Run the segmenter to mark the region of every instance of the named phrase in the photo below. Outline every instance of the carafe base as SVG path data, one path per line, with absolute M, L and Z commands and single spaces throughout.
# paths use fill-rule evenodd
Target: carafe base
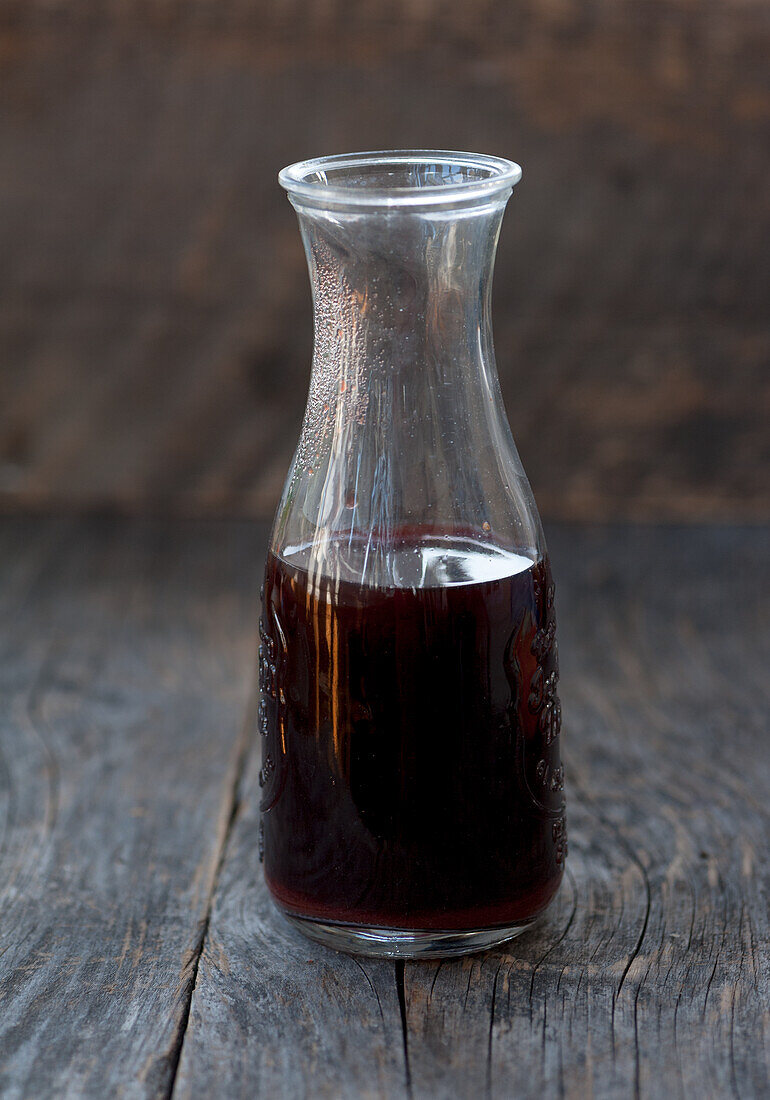
M 456 957 L 485 950 L 503 943 L 529 930 L 540 919 L 541 913 L 528 921 L 510 926 L 464 930 L 413 930 L 331 922 L 299 916 L 277 906 L 287 921 L 306 937 L 327 947 L 349 954 L 380 958 L 409 959 L 430 959 Z

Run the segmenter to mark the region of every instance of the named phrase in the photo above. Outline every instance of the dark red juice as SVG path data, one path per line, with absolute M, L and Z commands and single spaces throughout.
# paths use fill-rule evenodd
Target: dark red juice
M 547 558 L 537 561 L 466 536 L 439 536 L 410 532 L 384 552 L 349 535 L 319 557 L 305 546 L 268 559 L 260 636 L 260 728 L 263 738 L 261 841 L 267 882 L 276 900 L 290 912 L 325 920 L 404 929 L 479 929 L 527 922 L 547 905 L 560 883 L 567 849 L 558 740 L 561 716 L 556 689 L 558 670 L 552 581 Z M 388 583 L 360 586 L 363 555 L 380 553 Z

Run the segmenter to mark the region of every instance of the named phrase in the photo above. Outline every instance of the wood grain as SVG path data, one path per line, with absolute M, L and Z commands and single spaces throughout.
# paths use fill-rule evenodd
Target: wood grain
M 4 1097 L 162 1097 L 170 1093 L 205 929 L 214 879 L 232 809 L 241 736 L 253 668 L 259 533 L 240 525 L 128 523 L 110 521 L 6 520 L 0 525 L 0 1091 Z
M 577 519 L 766 519 L 770 517 L 769 382 L 770 200 L 770 7 L 754 0 L 599 0 L 585 5 L 566 0 L 423 0 L 418 4 L 238 0 L 67 2 L 3 0 L 0 20 L 0 508 L 271 514 L 294 446 L 307 388 L 311 335 L 309 290 L 296 224 L 274 177 L 279 166 L 322 151 L 415 145 L 489 150 L 521 160 L 526 172 L 506 219 L 497 267 L 494 314 L 500 375 L 514 433 L 544 514 Z
M 770 938 L 768 846 L 770 842 L 770 760 L 766 748 L 770 696 L 766 671 L 770 654 L 770 605 L 766 581 L 770 529 L 556 526 L 548 534 L 557 587 L 570 827 L 569 876 L 556 904 L 537 929 L 504 948 L 463 960 L 401 965 L 357 962 L 308 943 L 288 928 L 267 903 L 257 861 L 256 760 L 249 760 L 212 912 L 177 1077 L 178 1094 L 415 1097 L 517 1096 L 764 1097 L 770 1086 Z

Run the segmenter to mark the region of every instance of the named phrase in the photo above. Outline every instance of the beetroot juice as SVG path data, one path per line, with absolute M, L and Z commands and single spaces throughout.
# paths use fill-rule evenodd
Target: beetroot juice
M 263 743 L 261 846 L 268 889 L 288 913 L 322 921 L 398 929 L 469 930 L 525 924 L 545 908 L 559 886 L 567 850 L 558 737 L 561 723 L 552 582 L 548 558 L 503 549 L 473 535 L 439 535 L 417 530 L 389 540 L 387 548 L 351 534 L 327 541 L 320 556 L 309 544 L 268 556 L 260 636 L 260 727 Z M 386 581 L 363 586 L 357 578 L 380 573 Z

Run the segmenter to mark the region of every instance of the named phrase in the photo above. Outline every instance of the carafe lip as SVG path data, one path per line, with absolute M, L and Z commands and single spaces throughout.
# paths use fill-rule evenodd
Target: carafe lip
M 455 208 L 492 200 L 504 201 L 521 178 L 522 170 L 518 163 L 497 156 L 459 151 L 410 149 L 406 150 L 386 150 L 329 155 L 297 162 L 283 169 L 277 178 L 293 203 L 324 208 L 385 208 L 416 209 L 446 207 Z

